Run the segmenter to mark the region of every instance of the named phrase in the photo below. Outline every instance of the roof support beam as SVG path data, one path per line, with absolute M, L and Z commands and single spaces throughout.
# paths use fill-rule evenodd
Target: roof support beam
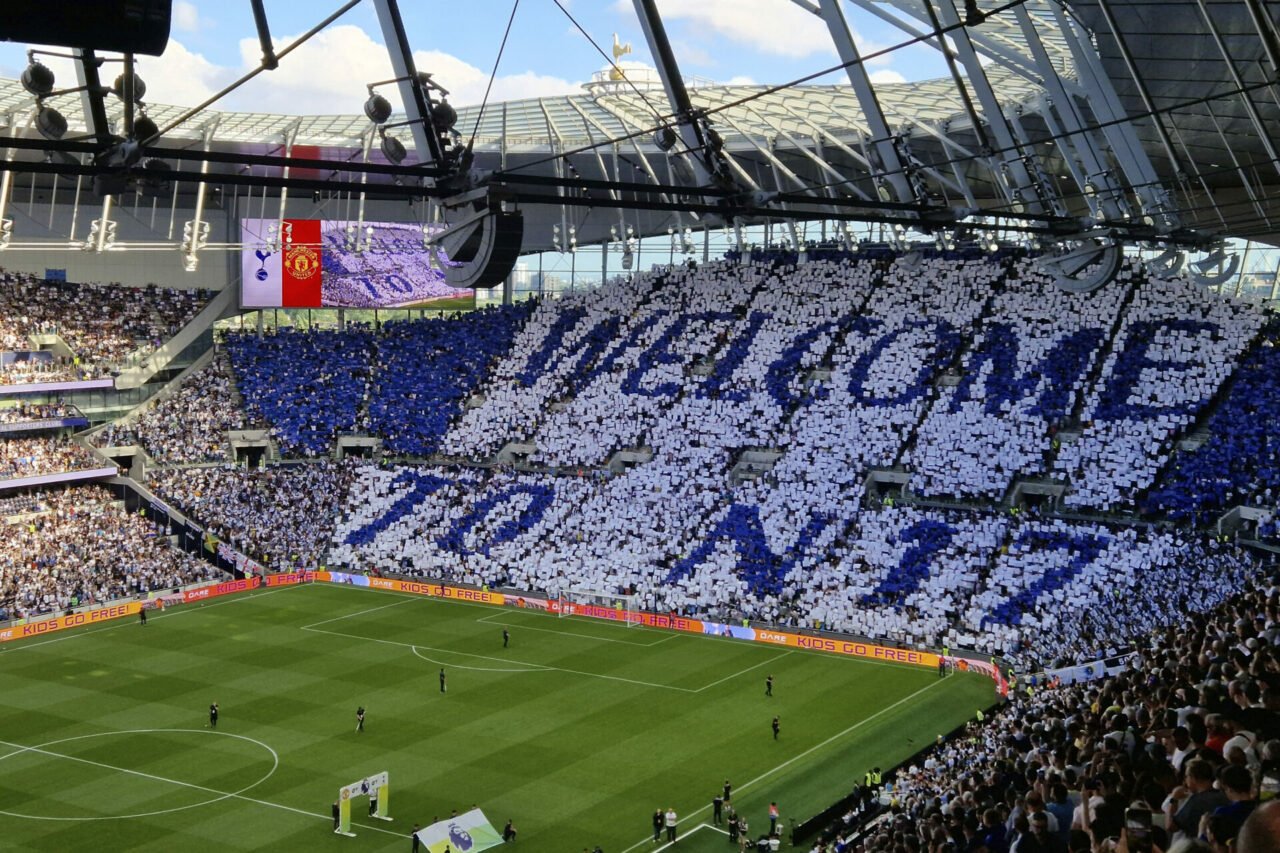
M 1119 187 L 1106 163 L 1105 155 L 1096 148 L 1096 138 L 1086 127 L 1074 98 L 1068 91 L 1056 70 L 1025 6 L 1018 6 L 1014 11 L 1029 49 L 1042 68 L 1047 97 L 1043 102 L 1042 112 L 1054 135 L 1061 137 L 1058 144 L 1064 160 L 1096 218 L 1115 219 L 1123 215 L 1123 189 Z
M 372 0 L 380 24 L 415 147 L 420 163 L 435 165 L 445 165 L 445 159 L 438 137 L 431 123 L 431 109 L 418 78 L 418 73 L 398 6 L 397 0 Z
M 894 199 L 903 203 L 921 203 L 909 178 L 907 165 L 900 156 L 892 134 L 860 55 L 839 0 L 818 0 L 820 15 L 827 27 L 863 113 L 863 117 L 871 132 L 871 145 L 879 165 L 872 173 L 878 187 L 885 187 L 880 193 L 882 200 L 889 200 L 890 189 Z
M 1035 213 L 1046 212 L 1044 201 L 1049 191 L 1041 185 L 1027 166 L 1027 155 L 1016 142 L 997 98 L 965 28 L 960 27 L 960 17 L 952 0 L 937 0 L 937 14 L 933 10 L 934 0 L 923 0 L 936 32 L 944 27 L 953 28 L 952 37 L 959 60 L 966 72 L 965 81 L 957 81 L 958 87 L 963 90 L 965 82 L 972 87 L 982 108 L 986 123 L 992 134 L 1001 164 L 1001 183 L 1007 186 L 1015 208 Z M 974 127 L 980 138 L 984 135 L 980 127 Z
M 635 9 L 676 119 L 677 131 L 689 154 L 687 158 L 694 172 L 696 181 L 700 187 L 716 183 L 723 184 L 727 179 L 717 149 L 702 127 L 698 113 L 693 106 L 682 77 L 655 0 L 634 0 Z
M 1058 7 L 1053 8 L 1055 20 L 1072 53 L 1078 78 L 1086 93 L 1086 99 L 1122 172 L 1141 204 L 1144 213 L 1160 220 L 1159 224 L 1166 230 L 1176 229 L 1180 224 L 1167 192 L 1123 107 L 1088 35 Z M 1178 158 L 1174 156 L 1171 160 L 1179 181 L 1185 180 Z M 1171 145 L 1165 150 L 1171 152 Z

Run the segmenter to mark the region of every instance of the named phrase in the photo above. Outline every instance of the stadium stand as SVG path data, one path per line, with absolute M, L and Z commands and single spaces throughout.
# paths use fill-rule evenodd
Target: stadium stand
M 162 469 L 151 472 L 151 485 L 155 491 L 204 526 L 217 539 L 224 540 L 275 571 L 324 565 L 324 550 L 347 489 L 351 474 L 350 463 L 324 461 L 313 464 L 275 466 L 261 471 L 247 472 L 231 466 Z
M 13 405 L 0 408 L 0 425 L 12 425 L 66 418 L 83 418 L 82 414 L 74 405 L 59 403 L 32 403 L 21 400 Z
M 390 323 L 374 339 L 376 371 L 369 406 L 369 430 L 385 438 L 387 450 L 396 455 L 425 457 L 437 452 L 442 438 L 487 369 L 491 360 L 509 350 L 513 336 L 535 307 L 533 302 L 489 308 L 450 319 L 438 318 Z
M 1128 285 L 1116 281 L 1085 298 L 1054 288 L 1029 261 L 1020 261 L 1002 284 L 964 356 L 955 386 L 941 388 L 938 402 L 933 406 L 906 461 L 914 471 L 912 488 L 921 494 L 1000 498 L 1014 477 L 1047 473 L 1054 433 L 1075 406 L 1098 354 L 1110 335 L 1109 324 L 1121 311 Z
M 85 448 L 67 439 L 37 438 L 14 438 L 0 441 L 0 480 L 13 479 L 105 467 L 103 463 Z
M 1174 519 L 1207 523 L 1213 515 L 1239 504 L 1275 507 L 1280 490 L 1280 448 L 1273 427 L 1280 419 L 1280 350 L 1276 346 L 1278 330 L 1273 325 L 1240 365 L 1227 396 L 1205 425 L 1209 437 L 1203 445 L 1192 451 L 1177 454 L 1159 486 L 1151 491 L 1146 502 L 1152 510 L 1162 512 Z
M 261 338 L 249 333 L 229 334 L 226 344 L 248 417 L 269 422 L 283 451 L 312 458 L 327 453 L 336 434 L 364 428 L 366 422 L 360 411 L 368 399 L 372 350 L 371 334 L 367 329 L 353 328 L 348 330 L 303 332 L 286 329 Z
M 173 394 L 160 399 L 134 419 L 126 423 L 113 423 L 92 435 L 94 446 L 101 447 L 141 444 L 154 461 L 163 464 L 181 464 L 226 461 L 228 457 L 227 431 L 247 428 L 251 425 L 236 401 L 226 352 L 219 351 L 212 362 L 189 376 Z
M 1139 283 L 1097 382 L 1086 394 L 1079 440 L 1064 444 L 1055 462 L 1055 471 L 1070 480 L 1072 487 L 1066 498 L 1068 505 L 1113 509 L 1132 502 L 1140 490 L 1151 486 L 1171 450 L 1171 438 L 1190 423 L 1235 368 L 1236 361 L 1260 331 L 1266 315 L 1255 305 L 1205 297 L 1189 282 L 1152 279 Z
M 55 283 L 23 274 L 0 272 L 0 352 L 13 357 L 0 360 L 0 384 L 8 385 L 105 377 L 121 369 L 128 358 L 142 358 L 194 317 L 209 295 L 201 291 L 153 287 L 139 288 L 116 285 Z M 73 356 L 42 357 L 33 336 L 58 335 L 68 346 Z
M 1273 569 L 1248 581 L 1242 594 L 1203 612 L 1143 634 L 1126 669 L 1112 678 L 1073 685 L 1041 683 L 1021 689 L 988 720 L 921 753 L 889 781 L 888 809 L 859 805 L 822 833 L 810 849 L 817 852 L 899 850 L 1111 850 L 1107 839 L 1120 836 L 1126 808 L 1142 806 L 1155 814 L 1154 842 L 1158 850 L 1203 837 L 1217 842 L 1211 846 L 1176 849 L 1225 849 L 1253 808 L 1275 797 L 1280 785 L 1280 660 L 1275 652 L 1280 633 L 1280 580 Z M 1190 797 L 1217 779 L 1220 790 L 1211 796 Z M 1183 782 L 1191 774 L 1208 782 Z
M 1108 681 L 1068 687 L 1020 684 L 996 720 L 921 755 L 898 773 L 885 811 L 856 806 L 812 847 L 817 851 L 968 848 L 976 837 L 1003 851 L 1054 812 L 1063 845 L 1086 823 L 1071 797 L 1098 792 L 1091 815 L 1102 838 L 1130 800 L 1166 808 L 1177 752 L 1265 772 L 1280 761 L 1275 709 L 1280 589 L 1252 553 L 1194 526 L 1240 502 L 1274 508 L 1275 332 L 1256 305 L 1220 299 L 1129 265 L 1119 280 L 1087 298 L 1053 290 L 1019 254 L 903 257 L 837 253 L 803 265 L 716 263 L 654 271 L 565 298 L 369 329 L 230 335 L 226 354 L 128 425 L 98 436 L 99 445 L 133 438 L 161 462 L 187 465 L 222 458 L 226 429 L 265 421 L 288 456 L 327 456 L 336 435 L 359 430 L 383 437 L 389 454 L 450 464 L 307 461 L 250 471 L 228 465 L 151 470 L 154 490 L 223 540 L 275 570 L 320 566 L 561 593 L 575 586 L 632 593 L 643 609 L 860 635 L 891 643 L 994 654 L 1025 674 L 1137 650 L 1133 667 Z M 11 561 L 0 576 L 9 612 L 40 612 L 212 573 L 163 549 L 146 552 L 145 568 L 104 579 L 100 565 L 52 583 Z M 54 497 L 52 520 L 110 519 L 124 553 L 141 554 L 148 522 L 122 516 L 100 492 L 94 499 Z M 1067 486 L 1067 506 L 1099 511 L 1089 520 L 1045 508 L 1013 513 L 999 503 L 1019 477 L 1053 477 Z M 85 453 L 74 444 L 3 442 L 4 464 L 64 468 Z M 872 497 L 864 483 L 876 469 L 911 477 L 901 499 Z M 513 439 L 533 442 L 532 465 L 496 465 L 495 452 Z M 735 460 L 745 451 L 774 452 L 772 465 L 735 479 Z M 1253 732 L 1238 754 L 1208 746 L 1210 728 L 1236 735 Z M 90 547 L 79 526 L 52 532 L 76 550 Z M 32 497 L 5 502 L 11 515 L 42 508 Z M 628 448 L 652 455 L 641 464 L 612 464 Z M 1174 450 L 1192 428 L 1204 434 L 1198 449 Z M 1178 748 L 1178 725 L 1189 731 L 1193 749 Z M 1274 518 L 1258 525 L 1259 536 L 1277 535 Z
M 37 515 L 23 515 L 9 522 L 0 541 L 0 618 L 5 619 L 42 615 L 85 604 L 103 602 L 217 577 L 221 571 L 172 547 L 153 523 L 141 515 L 126 512 L 107 490 L 97 487 L 78 487 L 40 495 L 45 508 Z

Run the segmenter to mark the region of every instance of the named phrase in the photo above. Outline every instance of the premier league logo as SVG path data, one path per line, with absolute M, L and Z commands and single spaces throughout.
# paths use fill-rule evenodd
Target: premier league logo
M 467 831 L 454 824 L 450 824 L 449 829 L 449 835 L 451 843 L 456 846 L 458 850 L 465 851 L 470 850 L 473 845 L 473 840 Z

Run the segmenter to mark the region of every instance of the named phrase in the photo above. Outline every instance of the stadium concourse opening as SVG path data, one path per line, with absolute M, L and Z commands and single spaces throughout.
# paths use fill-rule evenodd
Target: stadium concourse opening
M 0 450 L 0 787 L 5 843 L 17 849 L 368 850 L 704 850 L 917 851 L 1280 850 L 1280 443 L 1280 295 L 1277 19 L 1261 0 L 1140 2 L 776 0 L 722 14 L 711 4 L 565 4 L 483 20 L 381 0 L 344 2 L 326 17 L 286 3 L 235 9 L 202 1 L 146 4 L 141 16 L 0 16 L 0 107 Z M 689 77 L 689 68 L 717 68 L 731 84 Z

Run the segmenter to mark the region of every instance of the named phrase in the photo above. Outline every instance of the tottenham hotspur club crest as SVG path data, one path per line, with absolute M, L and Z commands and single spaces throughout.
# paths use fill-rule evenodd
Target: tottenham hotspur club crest
M 259 259 L 260 265 L 260 269 L 255 272 L 255 277 L 260 281 L 266 281 L 269 275 L 265 268 L 266 261 L 273 253 L 269 251 L 264 251 L 260 249 L 255 251 L 255 255 Z

